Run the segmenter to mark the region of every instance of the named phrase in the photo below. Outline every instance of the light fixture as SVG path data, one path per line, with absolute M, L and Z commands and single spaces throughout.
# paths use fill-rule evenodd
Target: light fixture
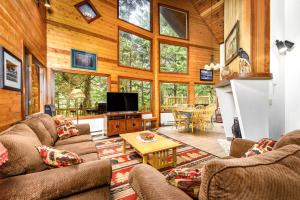
M 287 40 L 283 41 L 276 40 L 276 45 L 278 49 L 279 53 L 279 54 L 284 55 L 285 55 L 287 51 L 291 51 L 293 49 L 294 45 L 294 43 Z
M 213 38 L 211 34 L 211 52 L 210 63 L 205 65 L 204 68 L 204 69 L 209 70 L 218 70 L 220 69 L 220 65 L 219 64 L 214 62 L 214 53 L 213 42 Z M 211 21 L 210 19 L 211 23 L 211 28 L 212 26 L 212 11 L 213 13 L 212 8 L 212 0 L 210 1 L 211 5 L 210 4 L 211 11 L 210 15 Z
M 47 8 L 50 8 L 51 7 L 50 0 L 45 0 L 44 6 Z

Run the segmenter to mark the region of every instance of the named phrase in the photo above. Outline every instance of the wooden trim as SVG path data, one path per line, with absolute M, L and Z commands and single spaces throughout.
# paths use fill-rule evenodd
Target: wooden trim
M 141 81 L 146 81 L 150 82 L 151 86 L 151 93 L 150 91 L 151 97 L 151 111 L 146 113 L 153 113 L 154 103 L 154 85 L 155 87 L 154 82 L 154 80 L 141 78 L 138 78 L 126 76 L 118 76 L 118 92 L 120 92 L 120 79 L 136 80 Z
M 79 33 L 94 37 L 104 40 L 112 42 L 117 43 L 117 40 L 114 39 L 100 34 L 89 31 L 79 28 L 65 24 L 58 22 L 47 19 L 46 22 L 48 24 L 58 27 L 62 28 Z
M 159 66 L 158 64 L 159 69 L 159 73 L 162 74 L 175 74 L 188 75 L 190 74 L 189 61 L 190 61 L 189 58 L 190 51 L 189 49 L 189 45 L 184 44 L 179 42 L 163 40 L 159 40 L 158 43 L 158 58 Z M 161 54 L 160 46 L 161 44 L 165 44 L 175 46 L 186 47 L 187 49 L 187 71 L 185 72 L 162 72 L 161 69 L 161 57 L 160 52 Z
M 125 20 L 120 18 L 119 15 L 119 0 L 117 0 L 117 19 L 118 19 L 128 24 L 133 25 L 133 26 L 146 31 L 149 32 L 153 33 L 153 0 L 150 0 L 150 30 L 148 30 L 144 28 L 134 24 Z
M 150 37 L 144 35 L 122 27 L 118 26 L 118 39 L 117 56 L 117 63 L 119 67 L 123 67 L 133 69 L 140 70 L 144 71 L 153 72 L 153 39 Z M 141 69 L 133 66 L 129 66 L 121 65 L 120 62 L 120 31 L 122 31 L 139 37 L 150 41 L 150 68 L 149 70 L 145 69 Z
M 66 55 L 70 55 L 71 53 L 71 51 L 67 50 L 59 49 L 57 48 L 47 47 L 47 51 L 49 52 L 61 54 Z M 97 62 L 105 62 L 115 64 L 117 64 L 117 60 L 112 59 L 108 58 L 101 57 L 97 56 Z
M 98 11 L 95 6 L 94 6 L 90 0 L 85 0 L 75 5 L 74 6 L 85 20 L 88 22 L 86 23 L 90 23 L 97 19 L 101 17 L 100 13 Z M 80 6 L 85 5 L 83 4 L 88 4 L 92 9 L 95 13 L 96 15 L 95 17 L 91 19 L 87 19 L 80 10 Z
M 78 74 L 91 75 L 98 76 L 111 77 L 111 75 L 109 74 L 101 73 L 93 71 L 89 71 L 77 69 L 76 70 L 72 69 L 60 68 L 51 68 L 53 72 L 63 72 L 67 73 Z
M 190 11 L 186 10 L 172 6 L 166 4 L 158 3 L 158 32 L 160 36 L 161 36 L 172 38 L 176 38 L 177 39 L 189 41 L 190 34 L 189 33 L 189 12 Z M 173 10 L 177 10 L 177 11 L 186 13 L 187 19 L 187 24 L 186 22 L 187 27 L 186 28 L 187 37 L 185 38 L 176 37 L 172 36 L 164 35 L 160 33 L 160 7 L 165 7 Z

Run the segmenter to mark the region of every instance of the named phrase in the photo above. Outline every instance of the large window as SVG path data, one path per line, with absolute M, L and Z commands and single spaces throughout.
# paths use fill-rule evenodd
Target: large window
M 188 39 L 188 14 L 187 12 L 161 5 L 159 7 L 160 16 L 159 14 L 160 30 L 160 34 L 163 35 L 180 38 L 183 39 Z
M 138 80 L 134 80 L 122 78 L 119 81 L 120 92 L 127 92 L 134 93 L 138 93 L 139 103 L 139 111 L 144 112 L 150 112 L 151 110 L 151 81 Z
M 183 73 L 187 73 L 188 71 L 188 48 L 183 46 L 179 46 L 161 43 L 160 44 L 160 72 L 164 72 Z
M 151 30 L 151 5 L 150 0 L 118 0 L 119 4 L 118 12 L 119 18 L 125 21 L 133 24 L 149 31 Z
M 127 32 L 120 30 L 119 33 L 119 65 L 129 67 L 147 70 L 150 70 L 151 66 L 151 41 Z
M 211 103 L 215 103 L 216 101 L 216 93 L 215 89 L 213 85 L 206 85 L 199 84 L 195 85 L 195 104 L 198 105 L 209 105 Z
M 88 75 L 62 72 L 55 72 L 55 103 L 57 114 L 61 114 L 67 116 L 74 116 L 76 113 L 76 108 L 79 108 L 79 114 L 82 115 L 97 114 L 98 108 L 99 103 L 105 103 L 106 101 L 107 88 L 108 82 L 108 78 L 103 76 Z M 70 93 L 75 89 L 80 89 L 86 98 L 77 99 L 77 106 L 76 104 L 76 100 L 70 98 Z
M 187 104 L 188 102 L 188 85 L 183 83 L 169 83 L 163 82 L 161 83 L 160 84 L 161 106 L 161 111 L 164 112 L 171 112 L 174 107 L 178 104 Z

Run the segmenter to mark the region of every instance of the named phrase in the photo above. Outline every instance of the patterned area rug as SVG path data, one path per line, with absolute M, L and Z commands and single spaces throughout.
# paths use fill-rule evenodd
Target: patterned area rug
M 133 200 L 137 198 L 135 193 L 128 183 L 128 177 L 129 173 L 134 166 L 138 164 L 142 163 L 142 159 L 133 149 L 128 147 L 126 154 L 122 154 L 122 148 L 123 142 L 120 137 L 108 138 L 94 134 L 93 136 L 100 158 L 107 158 L 111 160 L 113 173 L 112 174 L 111 191 L 111 195 L 113 200 Z M 177 149 L 177 168 L 188 167 L 192 167 L 199 164 L 215 158 L 217 157 L 213 155 L 191 146 L 180 142 L 183 145 Z M 173 168 L 169 167 L 160 170 L 162 174 L 166 174 Z M 167 136 L 160 134 L 161 135 L 168 138 Z M 168 139 L 175 140 L 170 138 Z

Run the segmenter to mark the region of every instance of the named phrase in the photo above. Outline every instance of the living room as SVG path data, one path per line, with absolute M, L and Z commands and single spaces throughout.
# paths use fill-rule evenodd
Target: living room
M 297 22 L 300 8 L 299 0 L 188 0 L 184 1 L 166 0 L 8 0 L 0 3 L 0 199 L 103 199 L 124 200 L 143 199 L 147 200 L 166 199 L 300 199 L 300 121 L 298 117 L 300 95 L 294 90 L 300 86 L 299 71 L 299 56 L 300 30 Z

